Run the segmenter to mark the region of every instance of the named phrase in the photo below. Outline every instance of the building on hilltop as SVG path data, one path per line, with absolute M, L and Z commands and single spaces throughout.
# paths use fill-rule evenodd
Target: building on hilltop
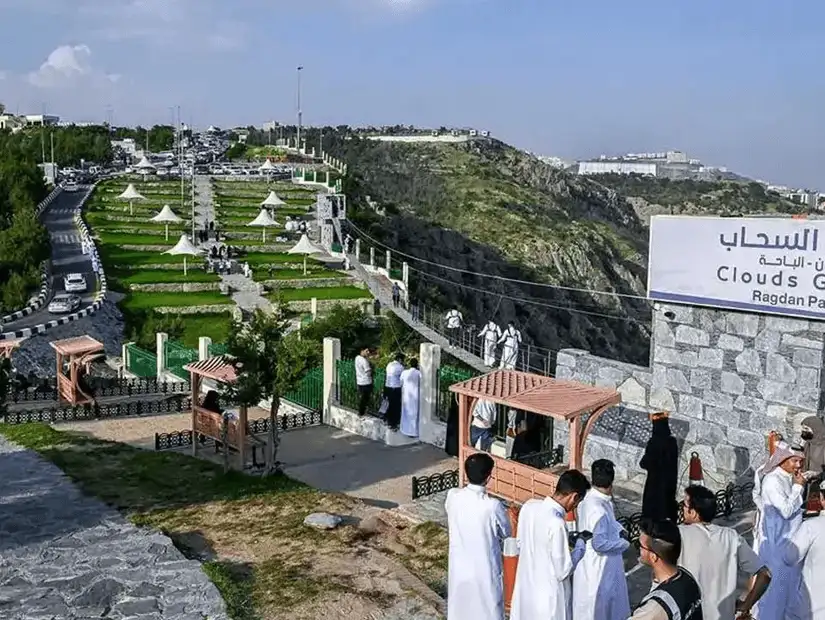
M 60 121 L 60 117 L 55 115 L 37 114 L 35 115 L 25 115 L 26 123 L 27 125 L 38 126 L 57 126 Z
M 678 180 L 695 179 L 710 179 L 720 176 L 728 176 L 728 170 L 723 168 L 704 166 L 699 159 L 689 158 L 685 152 L 675 150 L 665 152 L 647 153 L 631 153 L 619 156 L 613 156 L 601 155 L 598 159 L 578 162 L 577 174 L 582 175 L 619 174 L 629 175 L 633 174 Z

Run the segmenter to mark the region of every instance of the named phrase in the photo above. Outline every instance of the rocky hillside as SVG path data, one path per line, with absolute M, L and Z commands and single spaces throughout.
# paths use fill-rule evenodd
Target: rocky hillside
M 642 220 L 647 224 L 651 216 L 661 214 L 696 215 L 735 215 L 759 213 L 796 213 L 804 210 L 803 206 L 785 199 L 773 192 L 769 192 L 758 182 L 675 180 L 638 175 L 603 174 L 588 178 L 627 197 Z
M 569 175 L 500 142 L 484 138 L 456 144 L 431 143 L 419 144 L 385 143 L 338 136 L 324 146 L 349 163 L 351 173 L 345 185 L 354 222 L 372 236 L 423 261 L 410 260 L 412 297 L 443 308 L 456 304 L 478 325 L 492 316 L 501 324 L 515 319 L 529 342 L 555 350 L 566 347 L 579 347 L 606 356 L 645 363 L 649 354 L 649 304 L 631 297 L 593 294 L 508 282 L 473 274 L 485 274 L 574 288 L 613 292 L 631 295 L 645 295 L 647 231 L 630 204 L 615 191 L 588 180 Z M 456 268 L 472 273 L 461 273 L 441 266 Z

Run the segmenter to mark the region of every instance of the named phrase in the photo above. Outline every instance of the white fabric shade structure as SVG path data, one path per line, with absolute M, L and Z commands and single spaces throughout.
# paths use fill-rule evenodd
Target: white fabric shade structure
M 265 162 L 259 167 L 259 171 L 264 172 L 270 173 L 275 170 L 275 166 L 272 164 L 271 160 L 267 158 Z
M 303 234 L 297 244 L 286 252 L 289 254 L 300 254 L 304 255 L 303 270 L 305 276 L 307 272 L 307 258 L 309 255 L 322 254 L 327 251 L 311 242 L 307 235 Z
M 139 162 L 135 165 L 135 169 L 143 172 L 147 172 L 156 168 L 148 159 L 145 155 L 141 157 Z
M 165 238 L 168 242 L 169 236 L 169 224 L 182 222 L 183 220 L 173 212 L 169 205 L 167 203 L 159 213 L 152 217 L 150 221 L 165 223 Z
M 247 226 L 259 227 L 263 228 L 263 242 L 266 243 L 266 228 L 279 226 L 280 224 L 271 217 L 266 208 L 262 208 L 257 216 L 253 221 L 248 223 Z
M 133 205 L 134 201 L 139 200 L 145 200 L 144 196 L 138 192 L 134 185 L 130 183 L 125 190 L 125 191 L 118 196 L 118 199 L 125 200 L 129 202 L 130 215 L 134 214 L 133 213 Z
M 272 207 L 272 208 L 286 205 L 286 203 L 278 197 L 274 191 L 270 191 L 269 195 L 259 204 L 263 207 Z
M 175 255 L 184 255 L 184 276 L 187 272 L 186 255 L 197 256 L 202 252 L 194 245 L 192 243 L 187 234 L 182 234 L 180 239 L 176 245 L 172 248 L 163 252 L 164 254 Z

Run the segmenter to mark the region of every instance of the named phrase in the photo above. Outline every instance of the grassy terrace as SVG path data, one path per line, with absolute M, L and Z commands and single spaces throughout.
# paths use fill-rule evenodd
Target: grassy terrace
M 350 497 L 318 491 L 285 476 L 258 477 L 235 473 L 223 474 L 219 465 L 174 452 L 152 452 L 55 429 L 39 423 L 0 428 L 7 439 L 34 451 L 61 469 L 83 492 L 119 510 L 135 524 L 163 531 L 188 555 L 208 555 L 215 558 L 202 566 L 225 598 L 232 620 L 272 619 L 315 620 L 325 605 L 342 598 L 361 609 L 372 604 L 374 617 L 382 617 L 382 609 L 393 605 L 400 593 L 388 591 L 381 571 L 377 579 L 363 577 L 381 569 L 390 561 L 403 564 L 427 583 L 443 584 L 447 566 L 447 539 L 445 531 L 430 522 L 416 527 L 401 527 L 392 533 L 368 532 L 348 523 L 330 532 L 319 532 L 301 524 L 307 514 L 320 511 L 361 516 L 360 504 Z M 394 572 L 406 596 L 417 590 Z M 408 549 L 397 557 L 392 549 Z
M 161 292 L 142 292 L 131 294 L 121 303 L 130 310 L 149 310 L 160 307 L 206 306 L 211 305 L 229 305 L 233 303 L 230 297 L 214 292 L 171 293 Z
M 164 283 L 201 283 L 220 282 L 219 276 L 213 273 L 192 269 L 188 270 L 188 274 L 184 275 L 182 270 L 159 270 L 155 269 L 143 270 L 112 269 L 109 273 L 110 277 L 125 285 Z
M 269 275 L 269 279 L 282 280 L 316 279 L 339 278 L 346 279 L 347 275 L 341 272 L 330 269 L 309 270 L 305 275 L 302 269 L 293 269 L 285 268 L 272 270 Z
M 268 295 L 268 298 L 273 301 L 282 301 L 286 302 L 295 301 L 308 301 L 314 298 L 321 300 L 338 300 L 361 299 L 371 298 L 370 291 L 354 286 L 341 286 L 339 287 L 284 288 L 280 289 Z

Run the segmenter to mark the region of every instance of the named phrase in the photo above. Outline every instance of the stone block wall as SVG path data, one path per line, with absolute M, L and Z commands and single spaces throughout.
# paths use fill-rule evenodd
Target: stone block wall
M 556 377 L 617 388 L 623 396 L 623 405 L 608 411 L 598 423 L 586 446 L 586 459 L 609 458 L 617 463 L 617 474 L 624 480 L 643 482 L 644 474 L 637 466 L 651 429 L 646 413 L 657 410 L 671 410 L 671 428 L 681 443 L 683 472 L 692 452 L 698 453 L 703 463 L 706 485 L 716 488 L 739 478 L 761 464 L 766 456 L 766 434 L 776 429 L 788 437 L 798 437 L 800 420 L 810 414 L 821 414 L 823 399 L 823 365 L 825 353 L 825 322 L 670 304 L 655 304 L 650 367 L 641 367 L 594 356 L 585 351 L 569 349 L 558 354 Z M 566 429 L 557 424 L 556 441 L 566 443 Z M 687 483 L 686 472 L 679 483 Z

